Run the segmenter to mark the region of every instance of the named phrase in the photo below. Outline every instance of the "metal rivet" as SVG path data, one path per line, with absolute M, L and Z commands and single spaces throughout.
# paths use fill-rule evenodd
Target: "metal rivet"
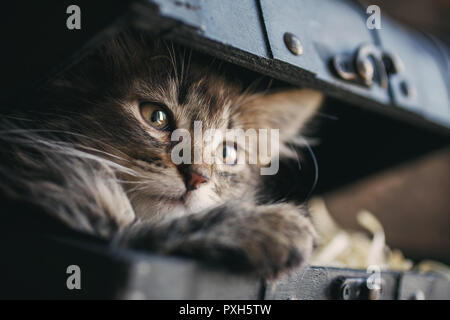
M 286 32 L 284 35 L 284 40 L 285 44 L 291 53 L 295 55 L 299 56 L 303 54 L 303 47 L 299 39 L 293 34 L 289 32 Z

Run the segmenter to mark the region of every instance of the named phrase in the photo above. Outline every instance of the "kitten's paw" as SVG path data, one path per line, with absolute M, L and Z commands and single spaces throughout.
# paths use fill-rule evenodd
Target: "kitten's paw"
M 268 279 L 273 279 L 286 272 L 305 263 L 311 255 L 316 238 L 315 230 L 301 208 L 286 203 L 281 204 L 254 206 L 256 205 L 232 205 L 220 206 L 202 214 L 192 215 L 178 219 L 169 224 L 157 226 L 140 225 L 125 232 L 122 240 L 127 246 L 161 253 L 195 258 L 204 262 L 236 272 L 251 274 Z
M 236 219 L 236 223 L 240 225 L 240 232 L 235 234 L 236 240 L 235 244 L 245 253 L 246 260 L 242 260 L 250 267 L 249 271 L 268 279 L 277 278 L 279 275 L 303 264 L 308 260 L 312 252 L 316 238 L 316 233 L 309 219 L 303 215 L 301 210 L 297 207 L 287 204 L 276 204 L 256 207 L 256 212 Z
M 310 221 L 298 207 L 288 204 L 275 204 L 260 206 L 229 206 L 216 208 L 201 218 L 191 218 L 190 222 L 185 224 L 178 222 L 173 227 L 178 230 L 178 235 L 166 244 L 165 253 L 194 257 L 211 264 L 217 265 L 236 272 L 248 273 L 268 279 L 273 279 L 295 267 L 299 267 L 307 261 L 312 252 L 316 237 L 315 231 Z

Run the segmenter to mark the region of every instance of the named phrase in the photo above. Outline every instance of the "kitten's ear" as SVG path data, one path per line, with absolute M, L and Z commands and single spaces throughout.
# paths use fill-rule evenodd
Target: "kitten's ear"
M 281 143 L 289 142 L 295 138 L 308 120 L 313 116 L 320 106 L 323 99 L 323 95 L 317 91 L 309 89 L 291 89 L 258 96 L 241 106 L 238 113 L 239 122 L 245 130 L 250 128 L 257 129 L 279 129 Z

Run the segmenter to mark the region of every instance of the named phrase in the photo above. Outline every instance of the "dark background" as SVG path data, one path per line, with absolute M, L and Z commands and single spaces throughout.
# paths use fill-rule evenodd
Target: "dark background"
M 321 168 L 321 176 L 326 178 L 320 178 L 317 193 L 324 195 L 327 204 L 332 214 L 343 227 L 354 229 L 361 229 L 356 220 L 356 213 L 364 208 L 376 215 L 385 229 L 388 246 L 403 250 L 407 257 L 417 260 L 428 259 L 437 259 L 450 264 L 450 150 L 448 138 L 437 135 L 387 119 L 378 118 L 367 113 L 361 113 L 349 106 L 327 109 L 341 120 L 335 121 L 328 120 L 323 131 L 323 145 L 317 148 L 319 162 L 326 162 Z M 357 2 L 367 5 L 375 4 L 380 6 L 382 19 L 385 14 L 418 31 L 432 34 L 450 45 L 450 0 L 364 0 Z M 342 154 L 348 155 L 343 163 L 352 163 L 344 168 L 349 171 L 343 173 L 341 164 L 332 165 L 326 160 L 334 154 L 342 158 Z M 347 141 L 339 148 L 332 148 L 339 140 Z M 333 136 L 338 131 L 338 137 Z
M 380 6 L 382 14 L 386 14 L 398 21 L 411 26 L 417 29 L 432 33 L 440 38 L 450 45 L 450 0 L 362 0 L 361 3 L 368 5 L 372 4 Z

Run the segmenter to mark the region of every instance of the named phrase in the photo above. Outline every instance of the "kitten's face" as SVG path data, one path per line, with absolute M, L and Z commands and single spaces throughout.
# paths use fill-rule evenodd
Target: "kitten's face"
M 240 123 L 235 120 L 236 107 L 240 102 L 240 96 L 231 90 L 219 79 L 207 79 L 216 82 L 214 86 L 198 80 L 186 83 L 185 96 L 180 100 L 180 89 L 175 79 L 169 77 L 160 84 L 160 92 L 156 95 L 157 88 L 146 86 L 135 91 L 141 94 L 116 106 L 118 112 L 127 115 L 122 118 L 127 120 L 126 126 L 134 132 L 126 145 L 118 147 L 128 157 L 127 161 L 115 160 L 139 173 L 138 177 L 125 177 L 132 182 L 123 184 L 128 191 L 137 215 L 143 218 L 155 217 L 164 218 L 178 216 L 199 211 L 241 197 L 252 197 L 256 181 L 257 166 L 238 162 L 238 157 L 244 156 L 245 148 L 224 139 L 208 139 L 204 134 L 210 128 L 225 134 L 228 129 L 240 127 Z M 175 165 L 174 156 L 184 156 L 186 151 L 190 153 L 190 161 Z M 206 161 L 205 157 L 219 155 L 223 157 L 222 162 Z M 173 133 L 183 129 L 186 137 L 179 140 Z M 180 153 L 176 148 L 187 142 L 188 146 Z M 200 131 L 203 137 L 195 137 Z M 201 126 L 201 130 L 193 125 Z
M 224 133 L 228 129 L 250 129 L 269 128 L 282 129 L 280 133 L 281 142 L 286 142 L 297 133 L 302 125 L 318 105 L 321 96 L 313 94 L 308 106 L 302 110 L 298 105 L 302 97 L 298 90 L 289 93 L 253 98 L 243 94 L 240 86 L 220 75 L 205 61 L 200 61 L 195 57 L 178 59 L 173 57 L 175 52 L 160 42 L 150 42 L 134 37 L 126 36 L 117 38 L 105 47 L 103 52 L 89 59 L 57 82 L 51 91 L 52 95 L 62 97 L 54 102 L 55 108 L 64 114 L 53 121 L 52 126 L 62 129 L 80 133 L 90 138 L 80 138 L 82 144 L 93 149 L 95 153 L 134 170 L 135 174 L 122 174 L 120 178 L 138 217 L 142 219 L 164 219 L 192 213 L 236 199 L 253 196 L 258 185 L 259 165 L 242 164 L 238 160 L 249 151 L 245 145 L 231 144 L 223 139 L 209 140 L 191 140 L 191 163 L 195 158 L 194 149 L 201 152 L 206 150 L 222 156 L 226 164 L 207 163 L 175 164 L 171 155 L 179 142 L 170 140 L 176 129 L 183 129 L 195 138 L 194 122 L 199 121 L 203 131 L 214 129 Z

